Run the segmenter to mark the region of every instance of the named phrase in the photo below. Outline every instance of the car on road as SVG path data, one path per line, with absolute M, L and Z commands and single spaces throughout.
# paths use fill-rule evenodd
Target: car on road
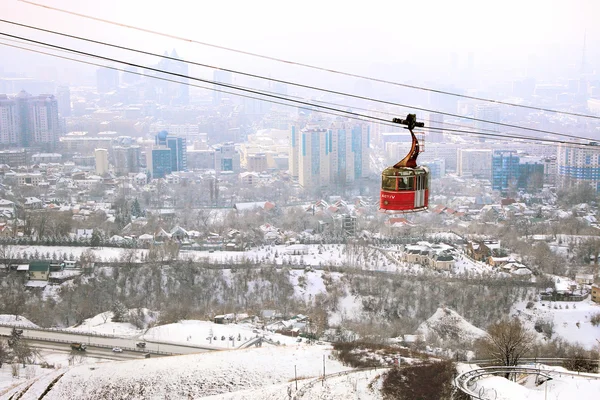
M 136 347 L 140 348 L 144 348 L 146 347 L 146 343 L 144 342 L 137 342 L 136 345 Z
M 112 352 L 118 353 L 122 353 L 124 351 L 119 347 L 113 347 L 112 350 Z

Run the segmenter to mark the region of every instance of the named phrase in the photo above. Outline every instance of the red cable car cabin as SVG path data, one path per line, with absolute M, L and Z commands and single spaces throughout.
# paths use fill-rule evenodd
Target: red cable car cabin
M 393 166 L 386 168 L 382 173 L 382 183 L 380 195 L 380 211 L 388 213 L 403 213 L 414 212 L 424 210 L 428 208 L 429 186 L 429 168 L 422 166 L 418 166 L 416 161 L 420 151 L 419 143 L 413 131 L 414 126 L 424 126 L 424 123 L 416 123 L 416 114 L 409 114 L 405 120 L 395 118 L 393 122 L 407 125 L 412 137 L 412 147 L 406 157 Z
M 427 167 L 419 166 L 412 168 L 399 167 L 397 168 L 393 166 L 385 169 L 382 173 L 382 185 L 380 195 L 380 207 L 382 211 L 389 212 L 399 212 L 399 213 L 420 211 L 428 208 L 429 182 L 429 171 Z

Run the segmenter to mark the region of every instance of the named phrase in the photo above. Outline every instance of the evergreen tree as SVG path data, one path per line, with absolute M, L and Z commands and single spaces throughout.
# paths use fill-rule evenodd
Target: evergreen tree
M 111 310 L 113 313 L 112 322 L 125 322 L 126 318 L 128 314 L 128 310 L 127 309 L 123 303 L 117 300 L 113 305 L 113 306 Z
M 142 212 L 140 204 L 137 198 L 135 198 L 131 206 L 131 215 L 135 217 L 140 217 L 142 216 Z
M 102 239 L 100 233 L 96 230 L 94 230 L 92 234 L 90 243 L 92 247 L 99 247 Z

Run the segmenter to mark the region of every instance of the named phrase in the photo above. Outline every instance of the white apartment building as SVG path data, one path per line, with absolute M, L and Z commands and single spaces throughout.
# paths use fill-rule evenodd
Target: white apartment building
M 470 177 L 482 179 L 491 179 L 492 151 L 491 149 L 458 149 L 457 156 L 457 175 L 465 177 Z
M 587 147 L 576 147 L 572 145 L 566 145 L 561 143 L 558 147 L 557 160 L 558 183 L 562 186 L 566 186 L 572 184 L 589 183 L 596 191 L 600 191 L 600 145 L 596 145 Z
M 95 149 L 95 163 L 96 173 L 100 176 L 107 174 L 109 170 L 108 153 L 108 149 L 97 148 L 99 149 Z

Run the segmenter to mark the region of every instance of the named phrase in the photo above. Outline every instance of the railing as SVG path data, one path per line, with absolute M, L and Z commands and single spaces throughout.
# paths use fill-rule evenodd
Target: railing
M 98 337 L 112 339 L 135 340 L 131 337 L 122 336 L 111 334 L 105 334 L 94 332 L 80 331 L 76 331 L 58 328 L 48 328 L 34 327 L 24 324 L 20 324 L 0 323 L 0 327 L 18 328 L 19 329 L 43 332 L 61 333 L 67 335 L 72 335 L 88 337 Z M 223 350 L 220 348 L 201 345 L 193 345 L 186 343 L 163 341 L 158 341 L 150 339 L 144 339 L 145 342 L 150 343 L 169 345 L 213 351 Z M 170 353 L 162 352 L 159 354 L 168 354 L 172 355 L 178 353 Z M 68 340 L 65 342 L 78 342 L 74 339 L 72 340 Z M 34 337 L 28 336 L 23 337 L 29 339 Z M 52 339 L 47 338 L 43 340 L 51 341 Z M 103 345 L 98 345 L 98 347 L 105 346 Z M 115 346 L 106 346 L 110 348 Z M 57 341 L 63 341 L 58 339 L 57 339 Z
M 91 343 L 89 344 L 81 343 L 88 347 L 97 347 L 107 349 L 111 349 L 115 347 L 132 352 L 143 354 L 151 353 L 159 355 L 172 356 L 177 354 L 164 351 L 154 350 L 142 350 L 135 347 L 129 347 L 115 346 L 108 344 Z M 36 340 L 41 342 L 62 343 L 73 343 L 73 340 L 55 339 L 44 338 L 28 336 L 22 339 L 29 340 Z
M 105 334 L 96 332 L 78 331 L 68 329 L 60 328 L 51 328 L 33 327 L 29 325 L 25 324 L 12 323 L 0 322 L 0 327 L 7 327 L 11 328 L 14 327 L 20 329 L 37 331 L 54 332 L 73 335 L 88 336 L 98 337 L 113 338 L 121 338 L 130 339 L 113 334 Z
M 481 389 L 477 392 L 474 389 L 476 380 L 489 375 L 508 374 L 533 374 L 537 376 L 541 376 L 549 380 L 552 378 L 548 371 L 541 370 L 537 368 L 502 366 L 495 366 L 491 367 L 487 367 L 471 370 L 458 375 L 455 379 L 455 385 L 460 391 L 474 399 L 483 400 L 490 400 L 485 390 Z
M 526 374 L 540 376 L 548 380 L 552 379 L 555 375 L 577 376 L 596 380 L 600 380 L 600 375 L 594 374 L 589 374 L 567 371 L 544 370 L 539 368 L 518 366 L 491 366 L 470 370 L 458 375 L 454 381 L 456 386 L 460 391 L 474 399 L 483 400 L 491 400 L 484 388 L 480 388 L 478 392 L 474 390 L 476 386 L 475 381 L 489 375 Z M 568 359 L 561 358 L 555 359 L 537 359 L 539 363 L 543 360 L 563 361 Z M 521 361 L 525 361 L 523 358 Z
M 107 348 L 111 349 L 115 347 L 119 347 L 120 349 L 142 354 L 146 354 L 149 353 L 159 355 L 176 355 L 176 353 L 167 352 L 155 350 L 142 350 L 138 348 L 132 347 L 126 347 L 110 345 L 101 344 L 93 343 L 88 344 L 82 343 L 88 347 Z M 28 336 L 23 338 L 25 340 L 32 340 L 49 342 L 56 343 L 73 343 L 73 340 L 55 339 L 36 337 L 32 337 Z
M 360 368 L 333 373 L 319 376 L 319 377 L 310 381 L 301 387 L 292 398 L 295 400 L 299 399 L 306 394 L 306 392 L 319 382 L 321 382 L 329 378 L 335 378 L 333 377 L 343 376 L 357 372 L 368 371 L 380 369 L 385 370 L 391 369 L 387 367 L 379 367 L 381 368 L 373 367 L 366 367 L 364 368 Z
M 545 358 L 523 358 L 519 359 L 519 363 L 523 364 L 532 363 L 536 363 L 554 366 L 562 366 L 565 361 L 570 361 L 570 358 L 553 358 L 547 357 Z M 469 364 L 475 364 L 479 366 L 494 366 L 498 364 L 498 360 L 490 359 L 482 359 L 480 360 L 474 359 L 467 362 L 463 362 Z M 585 359 L 581 361 L 588 362 L 593 365 L 593 364 L 598 365 L 600 360 L 596 359 Z

